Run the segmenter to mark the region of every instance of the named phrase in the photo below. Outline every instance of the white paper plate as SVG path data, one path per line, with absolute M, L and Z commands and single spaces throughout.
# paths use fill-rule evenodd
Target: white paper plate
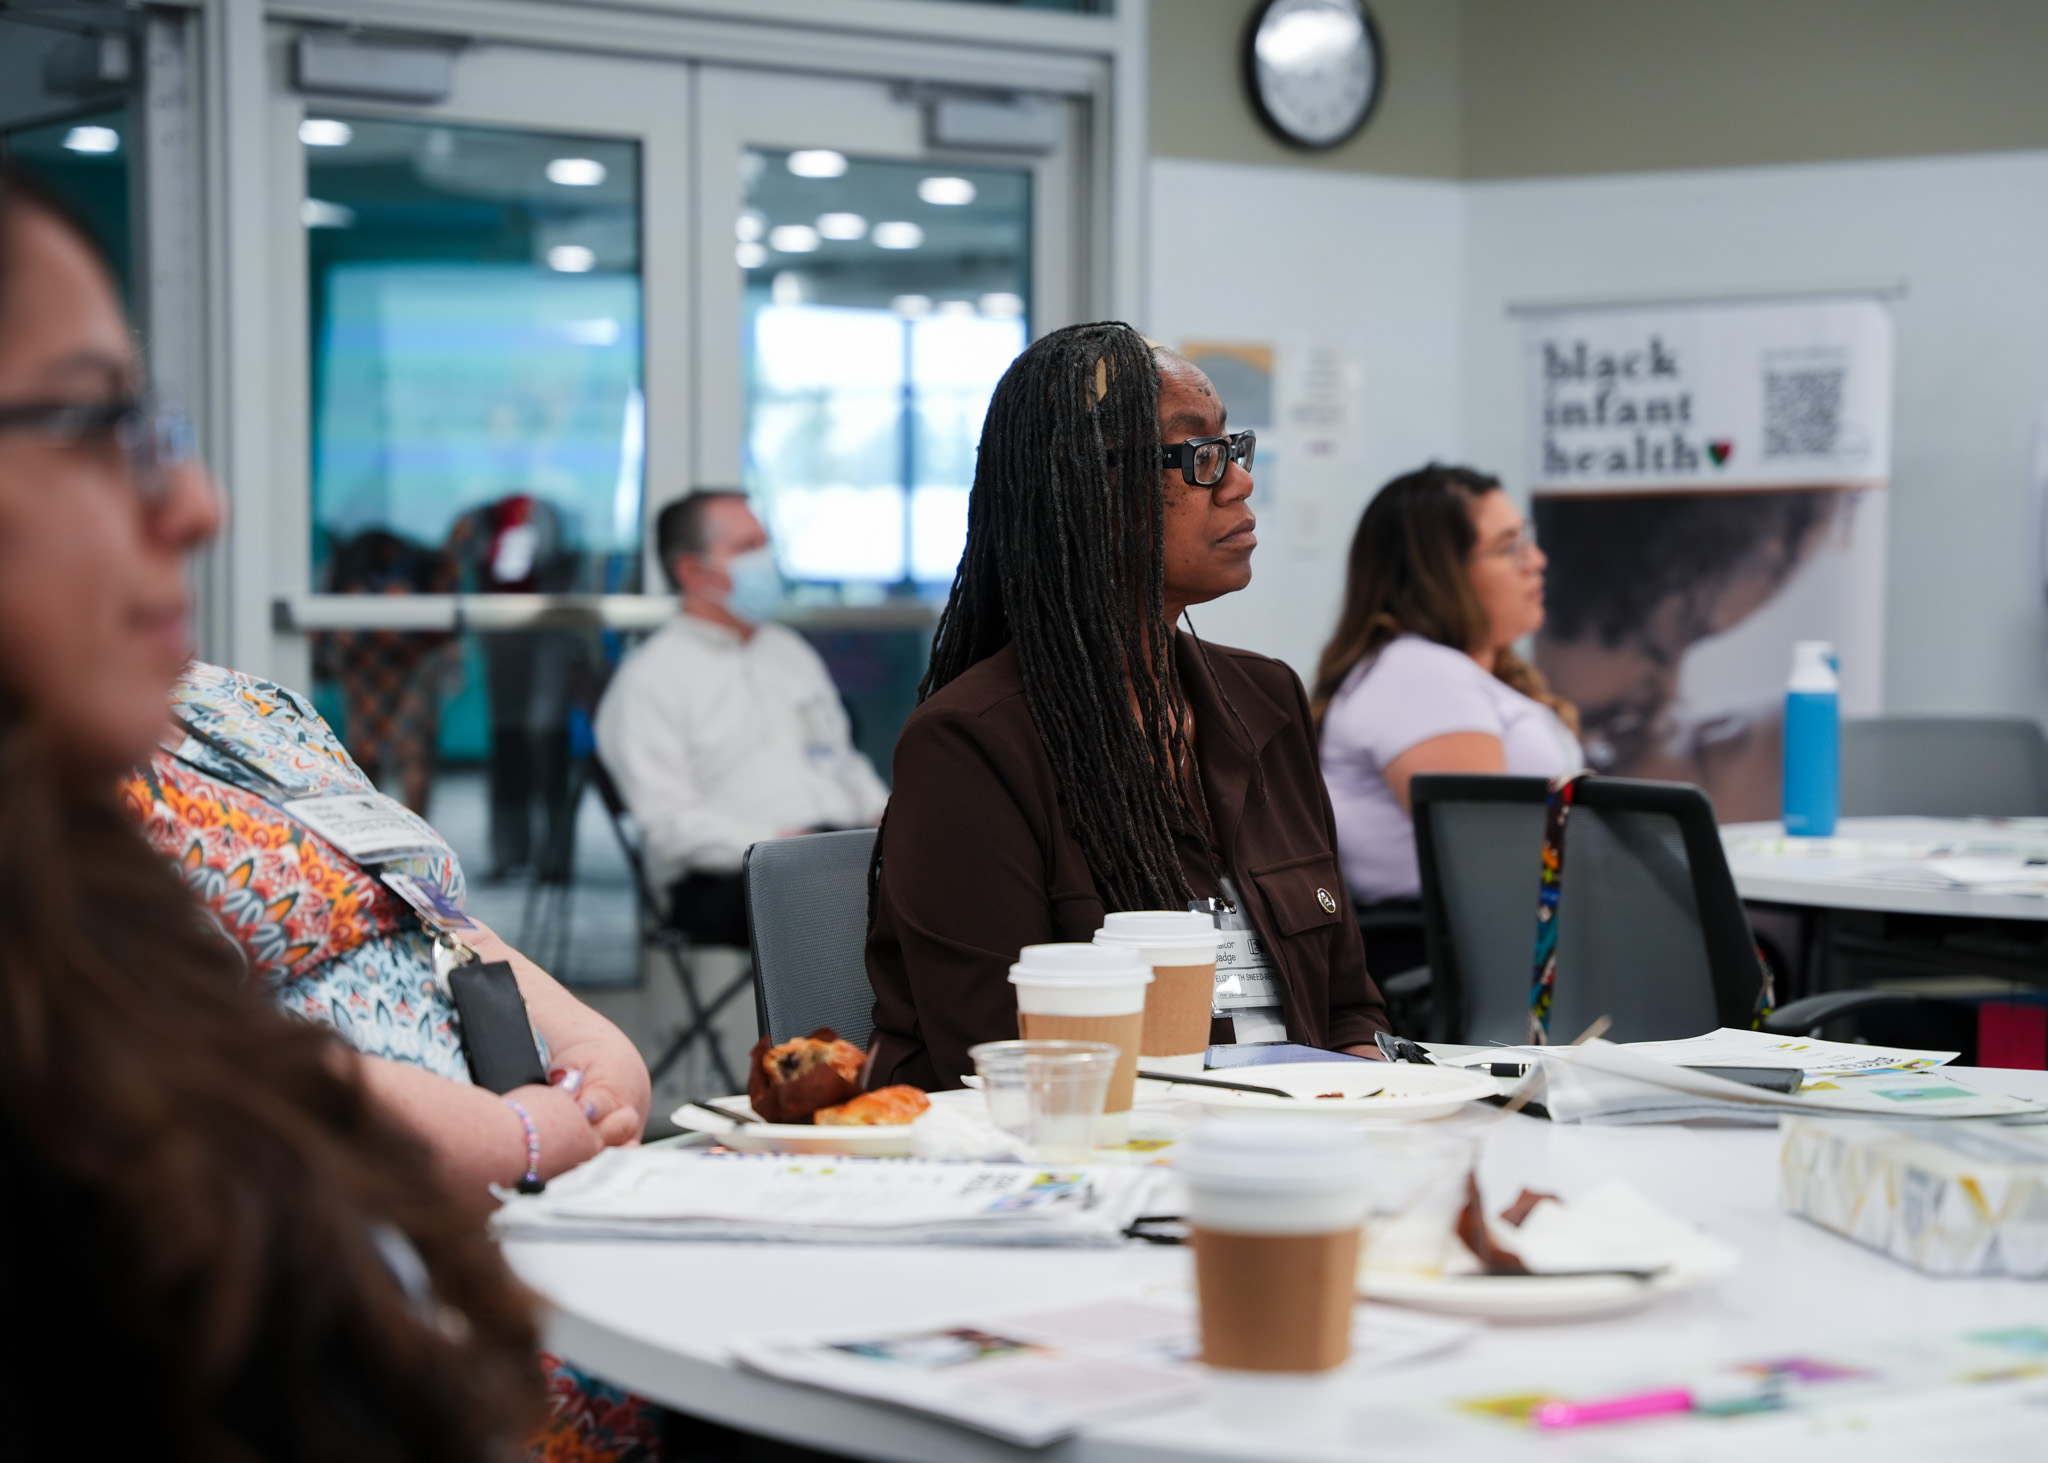
M 1446 1116 L 1473 1099 L 1494 1095 L 1499 1090 L 1491 1077 L 1440 1067 L 1401 1063 L 1333 1062 L 1241 1067 L 1202 1074 L 1220 1080 L 1238 1080 L 1295 1094 L 1289 1100 L 1258 1094 L 1141 1080 L 1138 1088 L 1145 1097 L 1170 1096 L 1195 1103 L 1212 1112 L 1249 1111 L 1421 1120 Z M 1333 1091 L 1345 1094 L 1337 1098 L 1322 1096 Z
M 1497 1320 L 1537 1322 L 1582 1319 L 1614 1315 L 1638 1309 L 1662 1297 L 1691 1289 L 1726 1272 L 1728 1265 L 1715 1259 L 1697 1256 L 1678 1261 L 1652 1280 L 1640 1281 L 1624 1276 L 1538 1278 L 1477 1275 L 1435 1276 L 1361 1268 L 1357 1292 L 1368 1299 L 1442 1313 Z
M 913 1152 L 913 1124 L 871 1126 L 740 1123 L 694 1104 L 684 1104 L 670 1115 L 677 1127 L 714 1134 L 724 1146 L 744 1151 L 810 1154 L 838 1154 L 878 1157 L 908 1156 Z M 743 1095 L 715 1099 L 722 1106 L 751 1114 L 751 1102 Z

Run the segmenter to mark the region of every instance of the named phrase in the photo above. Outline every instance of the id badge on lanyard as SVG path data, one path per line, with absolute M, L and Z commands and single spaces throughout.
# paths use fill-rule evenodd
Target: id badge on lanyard
M 277 806 L 365 867 L 432 850 L 431 845 L 422 835 L 419 826 L 400 807 L 380 793 L 341 793 L 280 801 Z
M 1280 1007 L 1282 1003 L 1278 974 L 1262 939 L 1256 933 L 1228 876 L 1222 879 L 1223 898 L 1191 901 L 1189 908 L 1213 915 L 1219 930 L 1212 1015 L 1227 1016 L 1242 1010 Z

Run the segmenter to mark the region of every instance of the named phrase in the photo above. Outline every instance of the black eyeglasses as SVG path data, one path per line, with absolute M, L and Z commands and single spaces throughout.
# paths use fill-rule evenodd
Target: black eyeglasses
M 1193 486 L 1213 487 L 1222 481 L 1230 462 L 1235 461 L 1249 471 L 1253 464 L 1256 442 L 1255 431 L 1246 430 L 1229 436 L 1198 437 L 1161 445 L 1157 450 L 1159 466 L 1166 469 L 1179 468 L 1186 483 Z
M 110 436 L 122 450 L 138 495 L 149 505 L 160 501 L 168 491 L 170 471 L 193 456 L 197 437 L 188 414 L 145 397 L 125 397 L 98 403 L 25 403 L 0 405 L 0 431 L 25 431 L 79 443 Z

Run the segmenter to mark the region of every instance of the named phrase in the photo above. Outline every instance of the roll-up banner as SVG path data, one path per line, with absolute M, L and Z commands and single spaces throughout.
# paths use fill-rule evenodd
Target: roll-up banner
M 1545 625 L 1535 641 L 1535 660 L 1555 691 L 1578 706 L 1589 764 L 1604 774 L 1695 782 L 1707 790 L 1723 823 L 1778 817 L 1783 693 L 1794 640 L 1831 640 L 1840 658 L 1843 716 L 1876 715 L 1881 705 L 1887 483 L 1891 461 L 1892 329 L 1887 306 L 1877 297 L 1834 296 L 1787 300 L 1527 311 L 1525 339 L 1532 517 L 1548 566 Z

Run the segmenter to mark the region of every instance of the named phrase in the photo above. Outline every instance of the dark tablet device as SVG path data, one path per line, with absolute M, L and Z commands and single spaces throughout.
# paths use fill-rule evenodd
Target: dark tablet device
M 509 962 L 468 963 L 454 968 L 447 976 L 451 997 L 461 1024 L 462 1043 L 473 1082 L 491 1092 L 502 1094 L 524 1085 L 546 1083 L 525 1004 Z
M 1688 1069 L 1727 1080 L 1775 1092 L 1795 1095 L 1801 1088 L 1803 1072 L 1797 1069 L 1754 1067 L 1706 1066 L 1689 1066 Z

